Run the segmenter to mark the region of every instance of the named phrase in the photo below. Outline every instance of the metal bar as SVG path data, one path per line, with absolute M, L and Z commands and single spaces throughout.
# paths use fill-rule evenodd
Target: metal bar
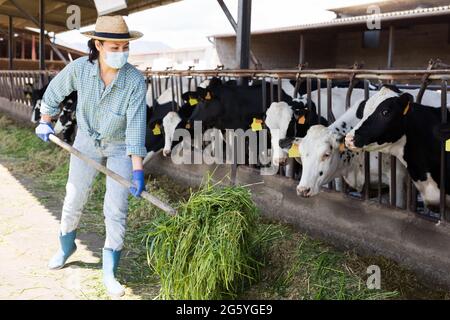
M 265 113 L 267 109 L 267 88 L 266 79 L 264 78 L 263 77 L 261 81 L 262 85 L 262 104 L 263 112 Z
M 236 41 L 236 60 L 238 61 L 239 69 L 248 69 L 249 67 L 250 48 L 251 34 L 251 8 L 252 0 L 239 0 L 238 5 L 238 25 Z M 247 80 L 243 77 L 237 82 L 241 85 L 247 85 Z
M 397 184 L 396 177 L 396 158 L 395 156 L 391 156 L 390 159 L 391 159 L 391 163 L 390 164 L 391 168 L 390 191 L 390 202 L 391 206 L 396 206 L 396 182 Z
M 393 60 L 395 41 L 395 27 L 391 25 L 389 28 L 389 36 L 388 49 L 387 64 L 387 68 L 390 69 L 393 67 Z
M 14 37 L 13 26 L 13 18 L 12 16 L 8 16 L 8 26 L 9 24 L 8 33 L 8 62 L 9 60 L 8 66 L 9 70 L 13 70 L 14 65 L 13 67 L 14 56 L 15 56 L 13 52 Z
M 370 153 L 366 152 L 364 152 L 364 172 L 365 180 L 363 192 L 363 197 L 365 200 L 369 200 L 370 196 L 370 183 L 371 185 L 370 176 Z M 366 101 L 369 97 L 369 83 L 365 79 L 364 84 L 364 97 Z
M 273 103 L 274 101 L 274 89 L 273 78 L 270 78 L 270 103 Z
M 300 40 L 299 57 L 299 65 L 303 65 L 305 62 L 305 44 L 304 35 L 303 32 L 300 36 Z
M 328 123 L 329 123 L 333 122 L 330 120 L 332 117 L 332 81 L 331 79 L 327 79 L 326 84 L 327 82 L 327 115 Z M 333 188 L 333 184 L 331 181 L 328 185 L 328 188 L 331 190 Z
M 319 79 L 317 79 L 317 100 L 318 98 L 317 105 L 317 109 L 319 122 L 320 124 L 320 119 L 322 115 L 321 104 L 322 104 L 321 93 L 321 80 Z
M 277 97 L 279 103 L 282 99 L 282 80 L 283 79 L 279 78 L 278 77 L 277 81 L 278 88 Z
M 172 75 L 170 78 L 171 91 L 172 95 L 172 111 L 176 111 L 175 97 L 175 93 L 174 80 Z
M 45 0 L 39 0 L 39 27 L 40 31 L 39 50 L 39 69 L 41 70 L 45 70 Z
M 378 202 L 381 203 L 382 203 L 382 180 L 383 158 L 383 154 L 380 152 L 378 152 L 378 169 L 377 184 Z
M 445 140 L 443 140 L 441 144 L 441 157 L 440 180 L 440 208 L 441 220 L 448 221 L 448 217 L 446 213 L 446 185 L 447 181 L 446 176 L 446 164 L 447 154 L 445 148 Z M 447 81 L 443 80 L 441 84 L 442 84 L 441 98 L 441 110 L 442 124 L 446 124 L 448 119 L 447 118 Z

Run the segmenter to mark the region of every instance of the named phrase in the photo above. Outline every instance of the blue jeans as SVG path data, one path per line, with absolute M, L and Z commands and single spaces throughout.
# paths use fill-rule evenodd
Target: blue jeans
M 64 235 L 76 229 L 79 223 L 83 208 L 88 198 L 94 179 L 97 175 L 98 171 L 80 159 L 73 155 L 71 155 L 68 181 L 66 187 L 66 194 L 62 211 L 61 224 L 61 234 Z M 104 199 L 103 213 L 105 218 L 106 234 L 105 247 L 114 250 L 121 250 L 123 246 L 128 209 L 128 200 L 129 190 L 118 183 L 108 176 L 106 179 L 106 191 Z M 73 146 L 80 151 L 99 163 L 106 159 L 106 164 L 107 168 L 115 172 L 131 182 L 132 174 L 132 166 L 131 157 L 126 155 L 126 145 L 124 141 L 96 141 L 87 134 L 78 130 L 76 138 Z

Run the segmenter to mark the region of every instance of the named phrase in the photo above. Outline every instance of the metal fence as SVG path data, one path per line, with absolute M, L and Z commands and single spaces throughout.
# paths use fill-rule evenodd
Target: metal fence
M 317 90 L 326 90 L 326 101 L 321 101 L 319 93 L 316 106 L 319 117 L 326 113 L 330 122 L 334 121 L 332 94 L 332 80 L 348 80 L 350 84 L 347 92 L 346 107 L 350 107 L 352 94 L 356 81 L 364 81 L 365 100 L 369 97 L 369 84 L 398 84 L 411 88 L 420 88 L 416 101 L 420 103 L 424 93 L 428 87 L 441 90 L 441 101 L 442 123 L 447 123 L 447 100 L 448 82 L 450 75 L 450 69 L 436 70 L 429 69 L 425 70 L 379 70 L 345 69 L 303 70 L 195 70 L 177 71 L 173 70 L 159 71 L 147 71 L 143 73 L 147 80 L 148 89 L 152 94 L 154 101 L 167 89 L 172 88 L 172 105 L 174 110 L 182 105 L 183 77 L 188 83 L 188 88 L 195 89 L 203 80 L 215 77 L 227 80 L 244 78 L 263 81 L 263 107 L 265 111 L 273 101 L 280 101 L 283 79 L 296 80 L 296 90 L 302 81 L 306 82 L 308 107 L 311 108 L 311 92 L 313 81 L 318 81 Z M 31 105 L 25 94 L 26 87 L 41 88 L 53 74 L 49 72 L 25 71 L 0 71 L 0 96 L 29 105 Z M 390 199 L 385 199 L 382 181 L 382 158 L 388 155 L 378 154 L 378 178 L 375 197 L 371 192 L 370 169 L 370 156 L 366 152 L 364 158 L 365 168 L 365 184 L 363 192 L 359 195 L 359 199 L 365 201 L 376 201 L 383 205 L 395 207 L 397 199 L 396 188 L 396 162 L 394 157 L 391 158 Z M 450 220 L 450 216 L 446 214 L 445 201 L 446 196 L 445 183 L 446 174 L 445 161 L 447 154 L 445 148 L 445 142 L 443 139 L 441 148 L 440 189 L 440 211 L 438 216 L 424 215 L 434 220 Z M 406 185 L 406 210 L 413 212 L 422 212 L 417 191 L 409 178 Z M 344 187 L 339 191 L 355 200 L 355 193 L 350 194 L 344 183 Z M 265 83 L 270 83 L 270 101 L 266 101 Z M 326 80 L 326 87 L 321 89 L 321 81 Z M 278 84 L 278 92 L 274 90 L 274 84 Z M 335 186 L 330 185 L 328 189 L 336 190 Z M 234 175 L 237 167 L 233 165 Z

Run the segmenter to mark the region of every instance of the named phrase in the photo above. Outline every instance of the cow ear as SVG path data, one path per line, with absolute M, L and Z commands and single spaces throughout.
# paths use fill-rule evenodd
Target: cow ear
M 182 97 L 183 101 L 188 101 L 190 96 L 191 96 L 192 92 L 186 92 L 182 94 Z
M 414 102 L 414 98 L 411 94 L 407 93 L 403 93 L 400 97 L 400 99 L 401 105 L 405 107 L 405 106 Z
M 356 112 L 356 116 L 358 119 L 362 119 L 364 115 L 364 111 L 366 104 L 367 100 L 365 100 L 361 102 L 358 107 Z
M 197 88 L 197 93 L 199 97 L 203 98 L 205 97 L 207 93 L 207 89 L 200 87 Z
M 403 109 L 403 115 L 406 115 L 409 111 L 410 109 L 410 105 L 414 102 L 414 98 L 411 94 L 407 93 L 405 93 L 400 96 L 400 103 Z

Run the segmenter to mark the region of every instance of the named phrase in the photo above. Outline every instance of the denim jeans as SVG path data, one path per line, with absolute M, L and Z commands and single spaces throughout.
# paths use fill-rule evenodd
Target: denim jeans
M 64 235 L 76 229 L 79 223 L 82 212 L 88 198 L 94 179 L 97 175 L 98 171 L 80 159 L 73 155 L 71 155 L 68 181 L 66 187 L 66 194 L 62 211 L 61 224 L 61 234 Z M 129 190 L 118 183 L 111 178 L 107 177 L 103 209 L 106 232 L 105 248 L 116 250 L 122 250 L 124 240 L 128 208 L 128 200 Z M 99 141 L 92 138 L 86 133 L 78 130 L 74 143 L 74 147 L 94 160 L 100 163 L 106 160 L 106 164 L 107 168 L 115 172 L 131 182 L 132 174 L 132 166 L 131 157 L 126 155 L 126 145 L 124 141 Z

